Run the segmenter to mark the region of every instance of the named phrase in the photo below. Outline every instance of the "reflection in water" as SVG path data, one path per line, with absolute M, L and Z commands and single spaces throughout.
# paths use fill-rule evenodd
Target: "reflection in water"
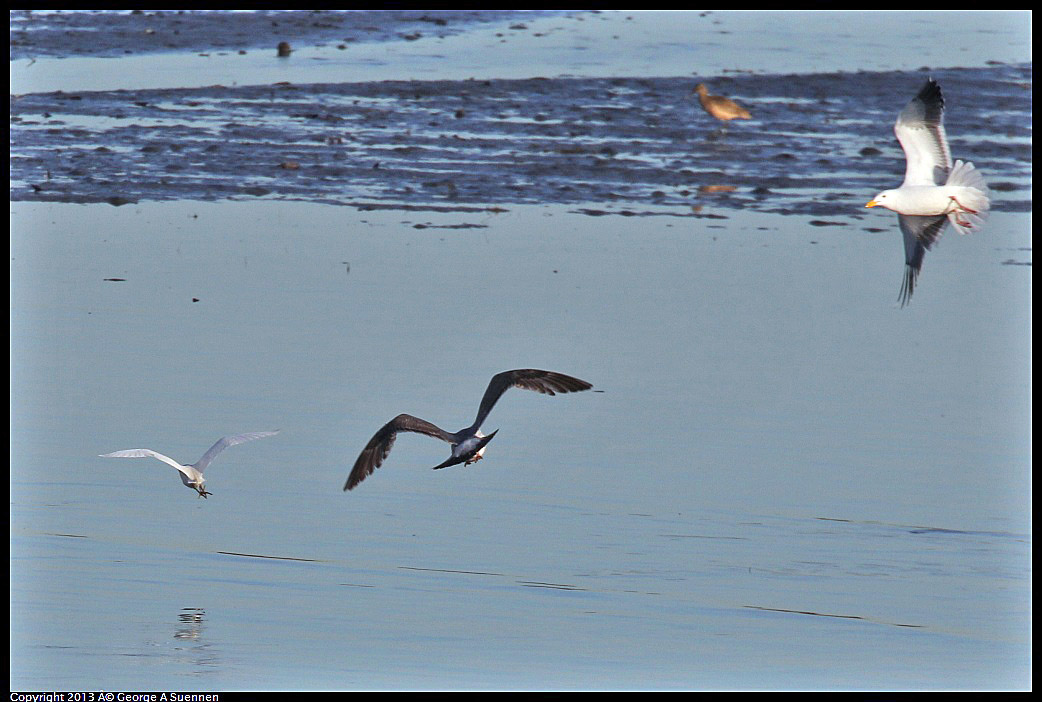
M 203 623 L 205 615 L 205 610 L 198 608 L 183 608 L 178 617 L 183 626 L 174 632 L 174 639 L 191 640 L 196 640 L 200 638 L 203 628 Z
M 179 625 L 174 629 L 173 638 L 186 644 L 182 646 L 176 646 L 174 650 L 184 653 L 193 669 L 190 673 L 196 675 L 216 672 L 220 658 L 212 649 L 212 645 L 206 642 L 204 638 L 205 626 L 205 611 L 201 608 L 187 607 L 182 609 L 178 615 Z

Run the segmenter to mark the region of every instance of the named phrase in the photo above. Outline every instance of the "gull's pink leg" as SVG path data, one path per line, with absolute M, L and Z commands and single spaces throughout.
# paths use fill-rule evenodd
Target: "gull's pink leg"
M 975 210 L 974 210 L 962 205 L 955 196 L 949 196 L 951 201 L 953 201 L 961 211 L 973 214 L 980 214 Z
M 972 214 L 980 214 L 975 210 L 971 209 L 962 205 L 955 196 L 949 196 L 950 199 L 956 206 L 952 213 L 964 212 Z M 956 222 L 961 226 L 968 227 L 972 227 L 972 223 L 957 217 Z

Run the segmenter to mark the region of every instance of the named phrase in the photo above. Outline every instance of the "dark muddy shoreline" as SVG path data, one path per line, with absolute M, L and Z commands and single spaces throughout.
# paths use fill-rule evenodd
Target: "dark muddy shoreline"
M 445 36 L 463 31 L 477 23 L 503 22 L 528 16 L 544 16 L 550 12 L 516 11 L 327 10 L 287 11 L 261 10 L 248 12 L 169 10 L 123 12 L 82 10 L 44 13 L 15 9 L 10 16 L 10 59 L 83 56 L 106 57 L 173 51 L 229 51 L 268 48 L 274 53 L 279 42 L 287 42 L 291 45 L 385 41 L 412 41 L 425 36 Z
M 650 78 L 411 81 L 33 94 L 15 97 L 11 104 L 11 200 L 122 204 L 148 200 L 292 199 L 369 208 L 471 210 L 525 203 L 563 203 L 589 213 L 707 215 L 707 208 L 747 208 L 763 212 L 812 215 L 825 227 L 840 216 L 863 218 L 862 205 L 875 191 L 900 183 L 905 161 L 891 129 L 897 112 L 923 79 L 919 73 L 861 73 L 781 76 L 744 75 L 714 80 L 713 91 L 738 96 L 753 112 L 754 120 L 730 123 L 725 130 L 698 107 L 689 78 Z M 944 88 L 948 107 L 947 124 L 954 157 L 973 161 L 987 175 L 996 211 L 1031 211 L 1031 66 L 931 70 Z

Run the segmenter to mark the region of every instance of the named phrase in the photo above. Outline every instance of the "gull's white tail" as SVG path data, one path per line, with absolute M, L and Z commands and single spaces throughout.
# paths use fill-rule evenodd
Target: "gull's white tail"
M 957 198 L 956 210 L 949 213 L 948 217 L 954 229 L 960 234 L 969 234 L 982 226 L 990 208 L 989 190 L 980 172 L 969 162 L 957 160 L 950 171 L 946 185 L 964 188 Z

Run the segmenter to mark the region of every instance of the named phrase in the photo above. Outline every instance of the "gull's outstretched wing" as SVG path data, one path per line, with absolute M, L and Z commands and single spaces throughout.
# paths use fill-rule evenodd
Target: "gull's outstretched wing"
M 279 429 L 275 431 L 252 432 L 222 437 L 192 466 L 201 473 L 212 462 L 217 455 L 227 447 L 265 437 L 272 436 L 279 433 Z
M 419 418 L 406 414 L 400 414 L 382 427 L 369 441 L 358 457 L 343 489 L 347 491 L 355 487 L 378 468 L 389 454 L 398 432 L 411 432 L 425 434 L 442 440 L 451 444 L 455 442 L 455 436 L 431 423 Z
M 551 395 L 562 393 L 583 391 L 592 388 L 591 383 L 566 375 L 550 371 L 534 369 L 517 369 L 499 373 L 492 378 L 482 398 L 476 418 L 470 429 L 475 430 L 481 426 L 498 400 L 507 389 L 515 387 Z
M 944 185 L 953 163 L 943 123 L 944 100 L 939 85 L 930 78 L 920 91 L 900 113 L 894 127 L 895 134 L 906 156 L 906 172 L 903 186 Z
M 903 234 L 906 257 L 905 273 L 899 298 L 902 307 L 906 306 L 910 301 L 918 276 L 922 266 L 925 254 L 941 236 L 948 222 L 947 215 L 928 216 L 898 215 L 900 228 Z

